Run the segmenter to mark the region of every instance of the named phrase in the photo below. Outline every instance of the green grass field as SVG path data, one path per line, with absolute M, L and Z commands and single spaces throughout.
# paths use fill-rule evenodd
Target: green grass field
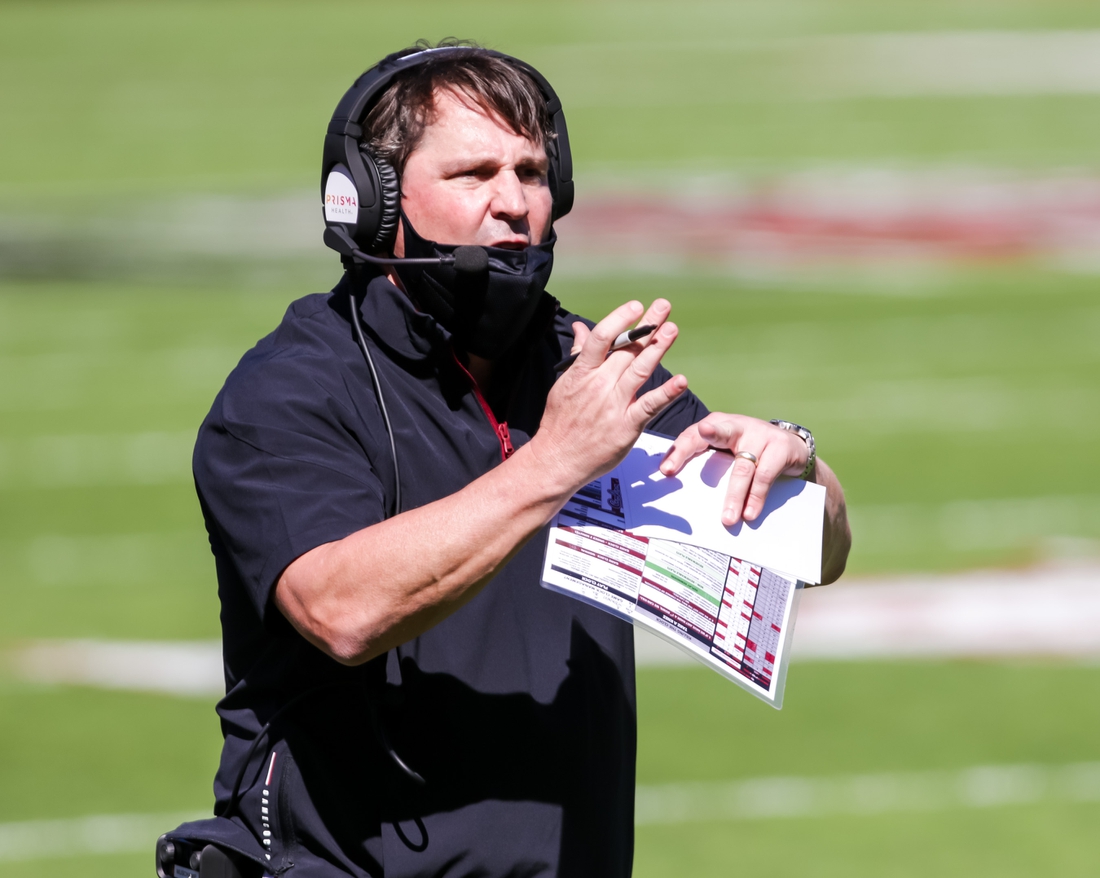
M 195 265 L 141 262 L 140 244 L 117 232 L 113 216 L 160 218 L 189 196 L 262 198 L 315 187 L 320 133 L 341 90 L 374 58 L 417 37 L 472 36 L 535 62 L 563 95 L 582 180 L 610 173 L 657 180 L 662 171 L 767 174 L 821 166 L 958 167 L 1096 173 L 1100 101 L 1096 95 L 815 99 L 792 85 L 781 40 L 851 33 L 1100 27 L 1100 8 L 1088 3 L 775 1 L 713 4 L 291 3 L 0 3 L 0 372 L 0 652 L 35 638 L 208 639 L 219 636 L 214 576 L 189 475 L 190 440 L 225 375 L 245 349 L 275 324 L 291 299 L 336 281 L 313 254 L 265 273 L 244 254 Z M 713 407 L 807 422 L 846 485 L 856 533 L 850 572 L 864 574 L 1026 564 L 1068 551 L 1094 551 L 1100 536 L 1100 478 L 1093 464 L 1100 413 L 1100 302 L 1095 275 L 1024 263 L 959 267 L 880 280 L 857 276 L 758 282 L 711 276 L 605 278 L 562 275 L 552 289 L 569 307 L 596 318 L 626 298 L 670 297 L 683 335 L 668 360 Z M 1027 763 L 1055 765 L 1099 760 L 1100 667 L 1059 662 L 795 664 L 778 714 L 701 669 L 652 669 L 639 672 L 641 785 L 785 775 L 818 776 Z M 779 876 L 1025 875 L 1043 869 L 1077 877 L 1096 873 L 1095 804 L 1046 803 L 967 810 L 640 827 L 636 874 L 721 876 L 758 868 Z M 220 733 L 206 700 L 33 685 L 0 673 L 0 822 L 208 808 Z M 151 875 L 149 853 L 0 862 L 3 877 Z M 751 733 L 750 759 L 734 757 Z

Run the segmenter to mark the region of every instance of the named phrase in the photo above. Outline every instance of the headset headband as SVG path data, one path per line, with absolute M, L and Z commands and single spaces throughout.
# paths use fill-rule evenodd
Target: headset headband
M 435 57 L 452 53 L 475 53 L 502 59 L 528 75 L 542 92 L 556 137 L 545 145 L 549 162 L 549 182 L 553 203 L 552 217 L 556 220 L 570 212 L 574 197 L 571 156 L 565 119 L 560 100 L 547 81 L 537 70 L 519 59 L 491 50 L 457 46 L 422 50 L 405 56 L 384 60 L 361 75 L 341 99 L 329 123 L 324 142 L 321 186 L 326 226 L 325 243 L 345 254 L 350 244 L 368 253 L 392 247 L 399 211 L 399 182 L 393 169 L 361 148 L 364 133 L 363 122 L 377 100 L 396 76 Z

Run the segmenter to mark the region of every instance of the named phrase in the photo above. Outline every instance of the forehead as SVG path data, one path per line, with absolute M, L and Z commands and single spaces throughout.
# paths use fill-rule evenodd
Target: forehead
M 524 158 L 545 160 L 546 154 L 541 138 L 537 141 L 513 130 L 509 123 L 471 96 L 455 89 L 443 88 L 434 93 L 432 113 L 414 152 L 447 153 L 459 154 L 499 152 L 504 151 L 515 154 L 522 154 Z

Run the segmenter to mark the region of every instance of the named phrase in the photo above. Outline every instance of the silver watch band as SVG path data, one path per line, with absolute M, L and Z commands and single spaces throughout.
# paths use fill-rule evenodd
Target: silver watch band
M 814 438 L 810 430 L 793 422 L 779 419 L 772 419 L 769 423 L 788 431 L 794 433 L 804 440 L 808 448 L 808 457 L 806 466 L 799 478 L 806 480 L 813 475 L 816 465 L 816 448 Z

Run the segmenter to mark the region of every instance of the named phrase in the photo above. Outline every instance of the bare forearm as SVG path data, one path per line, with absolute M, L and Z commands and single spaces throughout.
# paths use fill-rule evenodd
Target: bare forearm
M 537 462 L 537 449 L 529 445 L 519 449 L 513 457 L 457 493 L 366 528 L 342 540 L 317 547 L 288 566 L 276 587 L 275 604 L 307 639 L 342 663 L 362 663 L 428 630 L 473 597 L 534 533 L 557 512 L 576 487 Z
M 822 563 L 822 584 L 828 584 L 837 580 L 844 571 L 851 545 L 851 534 L 846 511 L 846 505 L 843 490 L 836 476 L 824 461 L 818 458 L 814 473 L 813 480 L 826 488 L 825 512 L 823 530 Z

